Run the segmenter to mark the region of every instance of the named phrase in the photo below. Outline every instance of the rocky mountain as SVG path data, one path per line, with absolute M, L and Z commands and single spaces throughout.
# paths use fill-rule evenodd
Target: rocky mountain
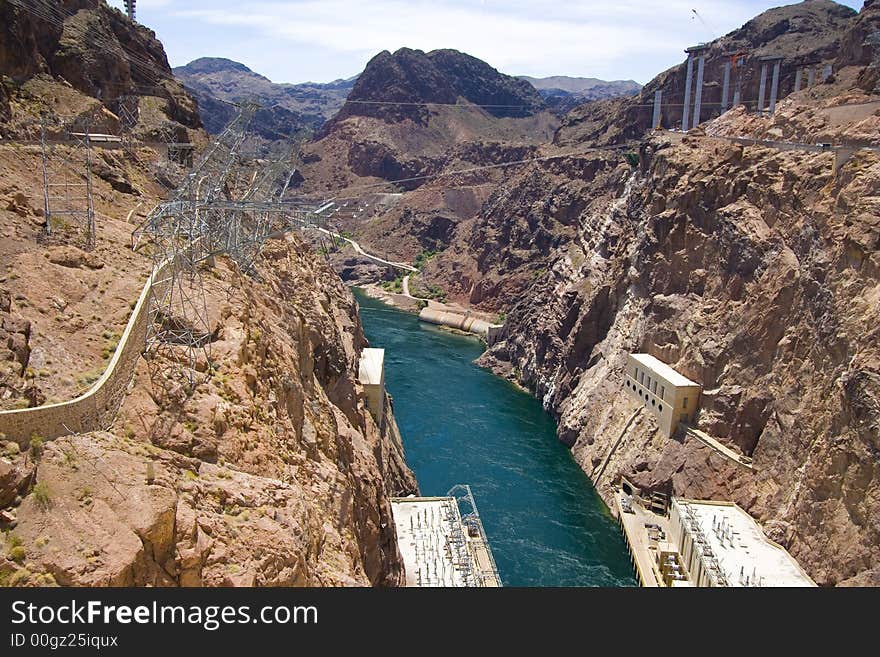
M 109 130 L 119 126 L 115 116 L 94 111 L 101 105 L 111 113 L 117 110 L 118 98 L 128 95 L 136 97 L 143 106 L 141 130 L 155 130 L 157 123 L 170 121 L 180 126 L 179 140 L 187 139 L 185 131 L 200 129 L 201 123 L 195 102 L 173 78 L 162 46 L 151 30 L 133 23 L 121 12 L 110 7 L 101 0 L 56 1 L 44 3 L 38 12 L 27 11 L 17 4 L 4 0 L 0 4 L 0 69 L 3 73 L 0 96 L 0 116 L 7 131 L 16 129 L 18 117 L 32 117 L 44 111 L 67 120 L 89 117 L 95 123 Z
M 536 88 L 549 106 L 561 117 L 574 108 L 592 101 L 623 96 L 631 96 L 637 94 L 643 86 L 631 80 L 606 81 L 595 78 L 572 77 L 566 76 L 554 76 L 542 78 L 535 78 L 527 76 L 518 76 Z
M 268 140 L 296 138 L 300 133 L 316 131 L 341 108 L 356 79 L 340 80 L 325 84 L 317 83 L 290 84 L 273 82 L 242 64 L 224 58 L 204 57 L 172 70 L 174 74 L 198 100 L 200 113 L 207 130 L 212 133 L 219 133 L 235 114 L 233 103 L 255 99 L 263 106 L 254 119 L 255 131 Z
M 544 109 L 544 103 L 534 88 L 524 81 L 502 74 L 481 60 L 454 50 L 437 50 L 427 53 L 407 48 L 402 48 L 394 53 L 383 51 L 371 59 L 355 84 L 346 103 L 323 133 L 327 134 L 336 125 L 353 116 L 373 117 L 388 122 L 398 122 L 406 118 L 425 126 L 433 110 L 423 104 L 454 104 L 461 100 L 482 107 L 488 115 L 495 117 L 524 117 L 533 115 Z
M 559 123 L 531 84 L 500 73 L 486 63 L 454 50 L 440 50 L 427 53 L 403 48 L 395 53 L 382 52 L 372 59 L 358 79 L 341 112 L 323 127 L 318 139 L 302 148 L 304 191 L 339 197 L 364 185 L 377 192 L 415 192 L 382 205 L 387 211 L 376 214 L 377 205 L 368 200 L 354 200 L 352 204 L 371 206 L 369 212 L 347 211 L 333 218 L 339 228 L 357 233 L 395 257 L 413 258 L 430 244 L 444 249 L 456 225 L 478 209 L 489 189 L 503 174 L 503 169 L 485 170 L 457 180 L 469 189 L 438 194 L 435 189 L 423 195 L 418 190 L 438 173 L 531 157 L 550 138 Z M 386 181 L 400 181 L 388 186 Z
M 389 400 L 381 426 L 367 409 L 358 375 L 359 356 L 366 343 L 353 296 L 320 256 L 293 235 L 269 240 L 249 277 L 221 254 L 202 275 L 210 345 L 195 365 L 201 384 L 193 386 L 165 376 L 181 364 L 174 347 L 144 359 L 136 346 L 133 379 L 121 383 L 122 407 L 107 425 L 56 438 L 35 421 L 24 436 L 0 435 L 0 585 L 147 586 L 398 585 L 403 572 L 390 513 L 390 496 L 416 492 L 416 483 L 406 464 Z M 132 251 L 131 232 L 166 193 L 168 181 L 157 176 L 149 130 L 173 119 L 199 145 L 205 141 L 193 100 L 170 76 L 161 44 L 146 30 L 100 2 L 43 2 L 53 12 L 36 17 L 8 2 L 0 2 L 5 112 L 0 122 L 0 278 L 0 411 L 24 410 L 79 398 L 111 367 L 152 266 L 149 246 Z M 101 129 L 118 134 L 119 117 L 110 110 L 116 89 L 157 95 L 140 95 L 138 129 L 129 148 L 110 143 L 92 148 L 92 188 L 97 244 L 87 252 L 66 238 L 73 229 L 58 223 L 51 237 L 45 236 L 41 149 L 26 128 L 43 114 L 65 125 L 84 115 L 102 121 Z M 78 148 L 51 135 L 50 158 L 75 163 Z M 148 51 L 162 76 L 147 86 L 141 68 Z M 70 164 L 69 175 L 81 180 L 82 170 Z M 104 35 L 87 49 L 88 35 Z M 63 423 L 67 407 L 56 407 Z
M 721 108 L 723 68 L 731 53 L 745 53 L 748 59 L 740 62 L 742 73 L 742 100 L 754 109 L 758 100 L 759 72 L 758 58 L 766 56 L 783 56 L 779 87 L 779 96 L 788 95 L 795 87 L 796 69 L 806 64 L 820 65 L 833 62 L 839 53 L 842 37 L 856 15 L 853 9 L 829 0 L 807 0 L 802 2 L 768 10 L 729 34 L 708 44 L 704 76 L 702 115 L 703 120 L 718 116 Z M 651 126 L 655 90 L 663 92 L 663 108 L 661 123 L 664 127 L 680 127 L 684 102 L 684 82 L 687 64 L 683 63 L 662 73 L 646 85 L 639 94 L 628 98 L 615 98 L 587 104 L 573 110 L 565 117 L 553 142 L 562 146 L 585 143 L 606 144 L 622 143 L 629 139 L 639 139 Z

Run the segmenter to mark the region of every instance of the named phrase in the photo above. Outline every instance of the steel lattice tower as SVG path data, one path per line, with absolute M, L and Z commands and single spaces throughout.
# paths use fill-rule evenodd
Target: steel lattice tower
M 41 153 L 44 205 L 44 236 L 47 240 L 52 239 L 75 242 L 85 250 L 91 250 L 95 247 L 96 233 L 91 178 L 92 158 L 89 122 L 77 127 L 63 128 L 63 143 L 51 142 L 48 136 L 49 124 L 44 118 L 41 125 Z

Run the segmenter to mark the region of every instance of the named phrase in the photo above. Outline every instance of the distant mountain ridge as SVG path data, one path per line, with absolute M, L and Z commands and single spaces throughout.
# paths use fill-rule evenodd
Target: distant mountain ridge
M 527 81 L 539 91 L 561 91 L 574 94 L 586 92 L 597 87 L 608 88 L 616 88 L 621 91 L 620 95 L 627 95 L 636 92 L 641 89 L 641 85 L 633 80 L 618 80 L 608 81 L 596 78 L 564 76 L 553 76 L 538 78 L 522 75 L 517 78 Z
M 308 82 L 300 84 L 275 83 L 241 63 L 224 58 L 204 57 L 173 69 L 173 73 L 197 99 L 205 126 L 211 133 L 218 133 L 234 115 L 234 107 L 228 104 L 250 99 L 257 99 L 266 109 L 260 111 L 255 119 L 255 126 L 259 134 L 269 140 L 286 138 L 298 133 L 316 131 L 340 109 L 357 78 L 341 79 L 325 84 Z
M 536 88 L 547 104 L 558 116 L 562 116 L 575 107 L 593 101 L 625 96 L 632 96 L 638 94 L 642 88 L 640 84 L 632 80 L 623 80 L 607 81 L 595 78 L 560 76 L 553 76 L 542 78 L 536 78 L 528 76 L 516 76 L 520 79 L 528 82 Z

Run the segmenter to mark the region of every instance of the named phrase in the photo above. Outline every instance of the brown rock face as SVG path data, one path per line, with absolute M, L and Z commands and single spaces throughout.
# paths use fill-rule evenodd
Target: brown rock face
M 859 86 L 866 91 L 880 92 L 880 4 L 875 0 L 866 0 L 859 16 L 848 29 L 842 40 L 840 51 L 836 63 L 837 68 L 854 65 L 860 65 L 865 67 L 859 77 Z
M 163 47 L 151 30 L 131 22 L 121 11 L 111 8 L 101 0 L 50 0 L 29 11 L 8 2 L 0 2 L 0 72 L 13 80 L 12 94 L 20 93 L 17 88 L 36 76 L 50 76 L 57 80 L 63 80 L 81 93 L 99 100 L 115 111 L 115 99 L 122 95 L 154 96 L 164 100 L 168 118 L 190 128 L 199 128 L 201 124 L 195 102 L 173 78 Z M 11 90 L 5 88 L 0 94 L 0 119 L 7 102 L 3 100 Z
M 880 473 L 877 456 L 880 445 L 880 310 L 875 298 L 880 280 L 880 227 L 875 206 L 880 182 L 880 161 L 875 153 L 861 152 L 834 177 L 831 154 L 777 151 L 761 147 L 744 147 L 708 137 L 688 137 L 674 141 L 660 137 L 642 144 L 639 167 L 630 173 L 619 196 L 606 204 L 593 203 L 577 218 L 577 235 L 551 255 L 548 276 L 535 282 L 508 314 L 504 340 L 489 351 L 483 363 L 528 385 L 560 419 L 560 434 L 586 472 L 594 474 L 637 406 L 623 392 L 622 370 L 627 352 L 648 351 L 704 386 L 697 426 L 754 460 L 754 472 L 735 466 L 690 437 L 661 438 L 651 415 L 643 412 L 627 430 L 596 487 L 607 500 L 612 482 L 621 474 L 644 488 L 700 498 L 732 499 L 747 509 L 781 541 L 820 584 L 869 582 L 880 555 Z M 769 132 L 782 126 L 802 140 L 840 100 L 829 99 L 826 107 L 787 101 L 773 120 L 740 119 Z M 744 125 L 729 117 L 707 125 L 706 132 L 742 134 Z M 867 105 L 867 118 L 855 114 L 833 129 L 856 132 L 875 118 Z M 871 98 L 847 98 L 860 106 Z
M 215 273 L 221 284 L 208 288 L 208 305 L 219 326 L 210 359 L 219 373 L 188 396 L 182 390 L 161 393 L 145 362 L 111 432 L 57 438 L 36 454 L 14 456 L 18 461 L 39 458 L 35 480 L 21 505 L 10 507 L 16 519 L 14 535 L 27 554 L 5 578 L 15 584 L 200 586 L 257 585 L 398 585 L 402 572 L 391 518 L 389 497 L 418 491 L 406 464 L 390 404 L 381 428 L 367 411 L 357 376 L 358 355 L 365 344 L 352 295 L 318 258 L 292 238 L 266 246 L 258 282 L 242 278 L 221 261 Z M 0 470 L 5 505 L 12 503 L 11 466 Z
M 33 468 L 28 466 L 16 467 L 10 462 L 0 457 L 0 509 L 13 504 L 17 496 L 23 492 L 33 472 Z

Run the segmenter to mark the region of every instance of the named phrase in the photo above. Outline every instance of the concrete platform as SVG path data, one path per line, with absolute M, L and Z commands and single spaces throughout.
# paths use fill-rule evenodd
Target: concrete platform
M 499 587 L 501 583 L 494 574 L 494 564 L 489 547 L 481 535 L 471 536 L 462 518 L 455 498 L 451 497 L 392 498 L 392 510 L 399 547 L 404 564 L 407 587 Z

